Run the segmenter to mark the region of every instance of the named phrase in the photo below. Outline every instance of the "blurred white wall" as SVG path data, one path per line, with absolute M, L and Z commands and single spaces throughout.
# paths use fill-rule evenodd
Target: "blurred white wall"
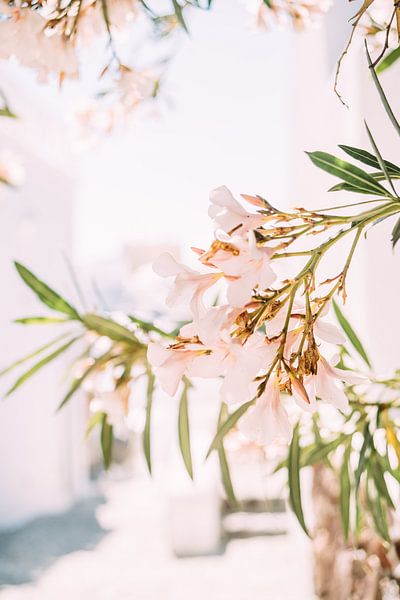
M 12 324 L 12 320 L 18 317 L 47 314 L 47 310 L 21 281 L 14 270 L 12 260 L 18 260 L 56 288 L 71 293 L 71 286 L 62 253 L 71 254 L 74 197 L 76 184 L 73 165 L 66 152 L 60 152 L 65 133 L 60 122 L 55 119 L 45 101 L 22 89 L 25 74 L 19 73 L 19 82 L 8 74 L 7 68 L 2 71 L 2 91 L 8 95 L 13 109 L 19 116 L 18 121 L 1 119 L 0 124 L 0 146 L 18 156 L 26 172 L 26 180 L 17 190 L 0 186 L 0 242 L 1 246 L 0 277 L 2 284 L 0 320 L 0 370 L 60 334 L 56 326 L 28 327 Z M 76 402 L 59 414 L 55 412 L 62 393 L 66 362 L 65 357 L 34 377 L 10 397 L 0 401 L 0 528 L 13 527 L 39 514 L 60 510 L 66 507 L 85 490 L 87 469 L 83 439 L 84 420 L 81 406 Z M 0 380 L 0 390 L 2 395 L 19 375 L 17 371 Z M 28 363 L 22 367 L 22 372 L 28 368 Z
M 77 222 L 77 251 L 82 259 L 94 261 L 117 254 L 124 243 L 178 243 L 183 247 L 208 244 L 213 226 L 207 214 L 209 191 L 224 183 L 236 193 L 259 193 L 279 204 L 286 203 L 289 183 L 287 164 L 290 135 L 288 116 L 292 100 L 289 94 L 289 74 L 290 48 L 294 34 L 286 30 L 265 31 L 256 28 L 243 2 L 228 0 L 218 0 L 211 12 L 193 10 L 189 20 L 191 35 L 182 34 L 174 56 L 162 81 L 160 97 L 152 112 L 142 114 L 128 126 L 121 127 L 82 157 L 83 175 L 79 192 L 79 218 Z

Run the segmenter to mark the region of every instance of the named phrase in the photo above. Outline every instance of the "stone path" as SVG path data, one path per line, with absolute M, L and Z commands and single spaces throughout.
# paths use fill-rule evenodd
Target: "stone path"
M 303 535 L 295 529 L 288 535 L 269 537 L 257 537 L 231 540 L 220 555 L 180 559 L 176 558 L 171 551 L 167 531 L 165 499 L 155 484 L 140 480 L 106 484 L 103 497 L 86 501 L 64 515 L 39 519 L 14 534 L 0 534 L 0 600 L 312 600 L 309 549 Z

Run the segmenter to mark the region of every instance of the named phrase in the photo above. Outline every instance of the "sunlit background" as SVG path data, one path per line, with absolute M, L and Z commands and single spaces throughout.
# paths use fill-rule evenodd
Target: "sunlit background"
M 361 50 L 356 45 L 346 64 L 340 86 L 352 109 L 345 109 L 333 93 L 334 65 L 348 34 L 341 22 L 348 7 L 335 6 L 320 28 L 303 33 L 256 30 L 242 3 L 218 0 L 211 14 L 196 10 L 190 17 L 190 36 L 181 35 L 168 50 L 171 55 L 158 99 L 137 112 L 134 119 L 106 135 L 83 138 L 72 119 L 73 108 L 81 102 L 82 86 L 68 83 L 61 93 L 53 81 L 44 86 L 13 60 L 0 66 L 1 87 L 20 119 L 0 124 L 0 143 L 21 159 L 26 172 L 25 183 L 17 190 L 0 189 L 1 365 L 5 365 L 52 337 L 54 331 L 19 327 L 11 320 L 38 313 L 38 304 L 16 277 L 11 261 L 18 259 L 78 304 L 150 315 L 162 310 L 166 287 L 151 270 L 151 263 L 165 247 L 187 257 L 191 245 L 206 247 L 212 234 L 212 224 L 207 215 L 209 190 L 225 183 L 234 193 L 260 194 L 278 206 L 329 206 L 338 200 L 325 192 L 331 183 L 309 163 L 302 150 L 333 150 L 336 143 L 357 143 L 362 136 L 362 115 L 367 115 L 380 140 L 385 139 L 385 124 L 372 92 L 366 104 L 367 75 L 359 69 Z M 61 414 L 54 414 L 65 385 L 66 359 L 39 374 L 13 397 L 0 403 L 0 566 L 1 599 L 55 599 L 178 600 L 185 598 L 311 600 L 312 582 L 308 543 L 285 507 L 284 481 L 267 477 L 267 456 L 249 447 L 239 452 L 233 439 L 230 446 L 236 489 L 250 510 L 234 515 L 224 512 L 216 464 L 202 459 L 212 436 L 217 408 L 217 383 L 198 385 L 191 397 L 196 483 L 190 482 L 176 450 L 176 402 L 160 394 L 157 399 L 153 435 L 155 451 L 153 481 L 147 476 L 140 452 L 140 434 L 144 419 L 143 390 L 137 390 L 139 408 L 129 436 L 122 437 L 117 448 L 119 459 L 108 475 L 101 474 L 97 445 L 85 439 L 86 404 L 82 393 Z M 367 248 L 358 258 L 352 301 L 347 308 L 379 368 L 397 367 L 390 321 L 374 322 L 380 285 L 388 286 L 387 314 L 394 314 L 399 277 L 389 280 L 393 258 L 388 244 L 375 248 L 388 232 L 372 231 Z M 88 74 L 93 57 L 85 57 Z M 126 42 L 125 52 L 136 50 Z M 89 74 L 82 87 L 91 85 Z

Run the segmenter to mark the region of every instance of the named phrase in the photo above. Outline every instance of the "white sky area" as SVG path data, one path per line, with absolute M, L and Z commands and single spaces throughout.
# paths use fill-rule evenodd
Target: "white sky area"
M 76 255 L 85 262 L 115 256 L 123 245 L 141 243 L 171 243 L 186 246 L 208 244 L 213 227 L 207 215 L 209 190 L 224 183 L 236 193 L 261 194 L 277 204 L 285 203 L 287 196 L 285 180 L 288 134 L 285 118 L 287 114 L 288 52 L 292 33 L 280 30 L 266 32 L 255 29 L 244 6 L 239 1 L 217 0 L 211 14 L 204 11 L 193 11 L 189 20 L 191 36 L 182 35 L 177 53 L 168 68 L 159 105 L 152 113 L 120 129 L 81 158 L 82 175 L 76 207 Z

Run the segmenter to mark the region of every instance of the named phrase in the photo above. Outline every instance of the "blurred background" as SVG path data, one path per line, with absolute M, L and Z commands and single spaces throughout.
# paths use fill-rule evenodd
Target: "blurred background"
M 186 259 L 190 246 L 207 247 L 213 229 L 207 214 L 209 190 L 224 184 L 235 193 L 260 194 L 276 205 L 318 207 L 341 203 L 326 192 L 331 180 L 312 166 L 303 150 L 335 151 L 336 143 L 365 144 L 362 120 L 365 116 L 390 160 L 391 143 L 382 110 L 370 83 L 362 50 L 356 43 L 344 66 L 340 86 L 351 109 L 344 108 L 332 91 L 336 62 L 348 36 L 342 21 L 355 10 L 337 1 L 320 27 L 299 33 L 281 29 L 266 31 L 254 28 L 243 4 L 219 0 L 211 12 L 193 11 L 190 16 L 190 34 L 176 41 L 158 100 L 136 112 L 134 120 L 106 135 L 85 139 L 71 120 L 72 109 L 79 104 L 83 85 L 69 84 L 61 93 L 55 83 L 39 84 L 32 73 L 12 60 L 0 63 L 0 86 L 19 119 L 0 122 L 0 144 L 23 164 L 26 179 L 17 189 L 0 188 L 1 367 L 8 364 L 52 337 L 52 329 L 26 328 L 11 323 L 15 318 L 37 314 L 37 302 L 16 276 L 12 260 L 18 260 L 79 305 L 82 301 L 73 282 L 75 272 L 88 305 L 146 315 L 164 312 L 165 284 L 152 272 L 151 263 L 165 248 Z M 309 600 L 313 597 L 310 548 L 286 507 L 284 479 L 267 477 L 267 461 L 279 457 L 279 448 L 268 457 L 260 449 L 228 441 L 234 480 L 245 510 L 231 514 L 224 505 L 216 464 L 202 459 L 213 434 L 218 406 L 217 383 L 203 383 L 192 391 L 190 401 L 196 482 L 189 480 L 176 449 L 176 400 L 158 394 L 153 427 L 154 477 L 149 479 L 140 450 L 140 435 L 144 421 L 144 408 L 138 408 L 128 433 L 122 433 L 116 449 L 118 461 L 105 476 L 95 441 L 85 439 L 87 405 L 82 391 L 59 415 L 55 412 L 65 384 L 67 361 L 64 357 L 0 405 L 0 597 L 7 599 L 164 599 L 261 600 L 267 598 Z M 386 286 L 387 315 L 395 314 L 400 282 L 388 239 L 388 227 L 373 229 L 355 262 L 347 313 L 363 338 L 378 370 L 398 368 L 393 322 L 375 319 L 379 288 Z M 384 75 L 385 89 L 396 91 L 390 71 Z

